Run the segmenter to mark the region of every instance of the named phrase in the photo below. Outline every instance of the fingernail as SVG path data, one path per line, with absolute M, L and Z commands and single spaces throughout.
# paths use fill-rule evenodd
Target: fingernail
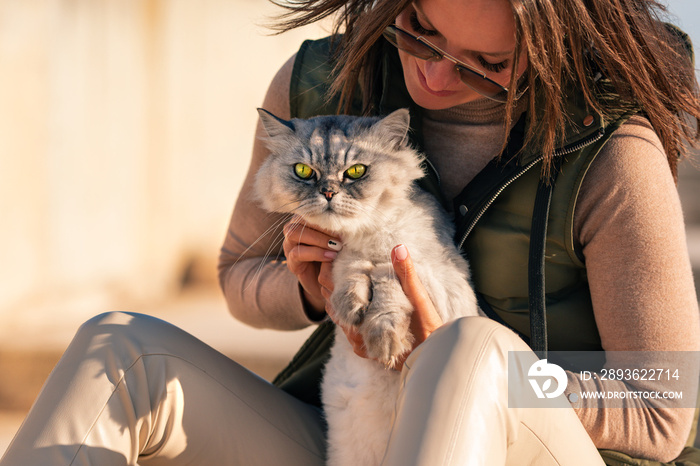
M 408 252 L 406 246 L 402 244 L 397 246 L 396 246 L 394 250 L 395 254 L 395 258 L 399 261 L 405 261 L 408 256 Z
M 338 255 L 337 252 L 329 251 L 324 251 L 324 257 L 331 259 L 335 259 L 337 256 Z
M 336 251 L 340 251 L 342 248 L 343 247 L 341 242 L 337 240 L 329 240 L 328 243 L 328 247 L 333 250 Z

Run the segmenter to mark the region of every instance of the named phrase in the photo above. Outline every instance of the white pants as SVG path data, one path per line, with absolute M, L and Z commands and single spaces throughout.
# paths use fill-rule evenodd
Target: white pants
M 57 365 L 2 460 L 0 466 L 99 465 L 324 465 L 325 429 L 321 411 L 286 394 L 188 334 L 160 320 L 136 314 L 110 313 L 96 317 L 83 325 Z M 508 409 L 506 372 L 508 351 L 528 349 L 518 337 L 497 323 L 479 317 L 462 319 L 438 330 L 409 357 L 402 375 L 404 386 L 397 404 L 396 419 L 384 465 L 555 465 L 602 464 L 600 457 L 572 409 Z

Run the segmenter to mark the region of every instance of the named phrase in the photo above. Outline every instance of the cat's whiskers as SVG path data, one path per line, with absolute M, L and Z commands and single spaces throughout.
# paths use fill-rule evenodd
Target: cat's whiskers
M 276 220 L 247 247 L 239 256 L 232 266 L 234 266 L 245 257 L 248 252 L 252 249 L 263 239 L 278 228 L 280 230 L 273 240 L 267 250 L 264 256 L 268 257 L 272 248 L 273 250 L 282 230 L 280 227 L 295 215 L 294 213 L 284 213 L 277 210 L 268 213 L 266 217 L 267 218 L 274 215 L 281 215 L 283 216 Z M 283 204 L 277 208 L 280 210 L 290 205 L 297 203 L 300 204 L 295 209 L 304 204 L 304 201 L 296 200 Z
M 288 214 L 277 220 L 250 245 L 238 258 L 233 265 L 234 267 L 241 260 L 243 259 L 247 252 L 251 250 L 253 246 L 262 240 L 266 236 L 277 229 L 291 218 L 293 214 Z M 280 229 L 268 248 L 267 248 L 266 252 L 261 260 L 253 277 L 244 288 L 243 291 L 245 291 L 257 280 L 262 268 L 278 240 L 280 234 L 282 230 Z
M 234 267 L 242 259 L 243 259 L 248 252 L 265 237 L 273 231 L 278 228 L 283 224 L 287 222 L 294 214 L 286 214 L 281 218 L 277 220 L 271 225 L 261 234 L 259 235 L 257 239 L 253 242 L 242 252 L 234 263 L 231 267 Z
M 278 230 L 277 234 L 275 235 L 265 253 L 262 257 L 252 278 L 243 289 L 244 292 L 258 280 L 268 259 L 277 247 L 277 260 L 282 253 L 282 246 L 284 239 L 284 232 L 281 226 L 286 223 L 295 215 L 303 219 L 306 227 L 306 221 L 304 215 L 292 213 L 288 213 L 276 221 L 247 248 L 236 261 L 234 265 L 238 263 L 248 251 L 264 237 L 273 231 Z M 293 211 L 304 205 L 307 201 L 301 201 L 297 200 L 282 205 L 280 208 L 283 208 L 295 203 L 299 204 Z
M 243 290 L 244 292 L 258 280 L 265 266 L 268 262 L 268 259 L 274 250 L 275 248 L 275 244 L 279 244 L 279 248 L 277 250 L 277 255 L 276 260 L 278 260 L 282 252 L 282 248 L 281 247 L 284 239 L 284 235 L 283 230 L 280 229 L 269 247 L 264 255 L 261 259 L 255 272 L 252 278 L 244 288 Z M 291 214 L 287 219 L 291 218 Z
M 300 200 L 294 200 L 280 205 L 274 208 L 271 214 L 278 213 L 285 213 L 294 214 L 295 211 L 309 203 L 309 200 L 305 199 Z M 290 212 L 287 207 L 295 204 L 299 204 L 295 207 L 292 207 Z

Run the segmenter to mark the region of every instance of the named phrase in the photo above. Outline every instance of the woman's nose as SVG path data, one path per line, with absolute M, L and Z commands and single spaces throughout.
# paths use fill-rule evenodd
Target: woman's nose
M 455 68 L 455 64 L 444 58 L 442 60 L 436 61 L 425 61 L 424 73 L 427 85 L 432 91 L 454 90 L 455 86 L 460 80 Z

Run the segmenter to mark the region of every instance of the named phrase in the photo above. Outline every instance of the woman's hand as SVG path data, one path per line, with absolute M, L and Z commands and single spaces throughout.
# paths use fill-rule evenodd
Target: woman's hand
M 406 246 L 398 245 L 392 251 L 392 263 L 403 290 L 415 310 L 411 316 L 410 330 L 414 337 L 413 349 L 426 340 L 431 333 L 443 325 L 442 319 L 437 312 L 426 290 L 418 277 Z M 401 370 L 406 359 L 410 353 L 402 355 L 397 365 L 397 370 Z
M 326 283 L 330 280 L 332 289 L 332 279 L 330 275 L 330 265 L 337 255 L 337 251 L 343 248 L 341 241 L 330 233 L 314 226 L 309 226 L 301 217 L 295 216 L 283 227 L 284 239 L 283 248 L 288 268 L 297 278 L 302 288 L 304 297 L 308 306 L 307 311 L 312 311 L 318 315 L 308 315 L 315 320 L 320 320 L 326 306 L 326 300 L 321 291 L 320 276 L 323 271 L 323 279 Z
M 404 245 L 398 245 L 392 251 L 391 256 L 393 266 L 403 290 L 414 309 L 411 317 L 410 330 L 414 337 L 413 349 L 425 341 L 431 333 L 441 326 L 443 322 L 436 310 L 426 290 L 418 277 L 407 249 Z M 349 328 L 341 326 L 356 354 L 362 357 L 367 357 L 362 337 L 354 327 Z M 326 274 L 322 272 L 318 279 L 322 283 L 321 290 L 326 299 L 326 313 L 335 321 L 333 311 L 328 299 L 332 291 L 332 281 L 326 281 Z M 400 371 L 406 359 L 410 353 L 405 353 L 399 360 L 395 368 Z M 325 263 L 321 266 L 331 270 L 331 265 Z

